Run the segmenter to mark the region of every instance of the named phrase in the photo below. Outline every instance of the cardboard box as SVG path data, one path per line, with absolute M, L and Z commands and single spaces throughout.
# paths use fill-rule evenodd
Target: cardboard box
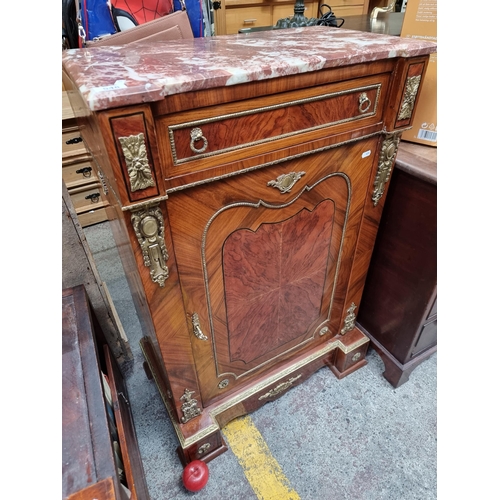
M 421 94 L 414 112 L 413 128 L 403 133 L 402 139 L 416 143 L 437 147 L 437 54 L 431 54 L 425 77 L 421 85 Z M 418 38 L 437 42 L 437 0 L 408 0 L 401 32 L 401 37 Z

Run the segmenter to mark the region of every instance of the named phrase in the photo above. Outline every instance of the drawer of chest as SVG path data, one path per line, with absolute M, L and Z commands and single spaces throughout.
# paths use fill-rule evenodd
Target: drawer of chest
M 63 180 L 69 190 L 79 186 L 86 185 L 91 183 L 94 184 L 99 181 L 96 169 L 90 160 L 84 162 L 66 165 L 63 165 L 62 172 Z
M 374 124 L 381 120 L 383 105 L 387 92 L 388 74 L 381 74 L 341 83 L 319 86 L 308 90 L 285 93 L 267 97 L 182 113 L 174 116 L 160 117 L 157 122 L 160 149 L 167 167 L 166 177 L 170 177 L 204 169 L 223 161 L 241 159 L 252 155 L 269 152 L 301 141 L 312 140 Z
M 76 128 L 74 129 L 68 129 L 62 132 L 62 160 L 63 164 L 70 162 L 76 157 L 90 156 L 88 151 L 81 137 L 80 130 Z
M 71 200 L 77 214 L 87 211 L 94 210 L 108 205 L 106 196 L 100 183 L 95 183 L 95 184 L 74 189 L 70 191 Z
M 257 27 L 262 26 L 268 26 L 272 24 L 272 12 L 270 6 L 259 5 L 259 6 L 232 8 L 226 8 L 226 34 L 236 34 L 240 29 Z
M 351 5 L 347 2 L 341 5 L 343 6 L 336 6 L 331 8 L 336 17 L 341 18 L 346 16 L 363 15 L 363 5 Z

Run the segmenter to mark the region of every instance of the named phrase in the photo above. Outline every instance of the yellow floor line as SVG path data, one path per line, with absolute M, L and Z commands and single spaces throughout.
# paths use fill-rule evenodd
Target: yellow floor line
M 283 472 L 279 464 L 272 455 L 264 439 L 249 416 L 244 416 L 229 422 L 222 430 L 227 443 L 237 458 L 250 484 L 259 500 L 300 500 L 298 493 L 290 486 L 289 481 Z

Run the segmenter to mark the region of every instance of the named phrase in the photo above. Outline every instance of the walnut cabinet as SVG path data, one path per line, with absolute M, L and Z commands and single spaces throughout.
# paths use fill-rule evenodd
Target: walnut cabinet
M 137 103 L 137 87 L 115 93 L 107 104 L 92 102 L 77 90 L 82 81 L 75 65 L 78 52 L 66 54 L 65 72 L 74 89 L 70 94 L 81 123 L 82 134 L 106 179 L 115 213 L 112 226 L 145 332 L 141 344 L 149 377 L 155 380 L 179 438 L 179 456 L 184 464 L 195 459 L 210 460 L 226 450 L 220 430 L 230 420 L 253 410 L 307 379 L 313 372 L 327 365 L 339 379 L 364 366 L 369 339 L 354 325 L 401 132 L 410 126 L 419 86 L 414 83 L 424 75 L 430 49 L 428 42 L 405 41 L 368 34 L 359 35 L 388 45 L 387 56 L 368 50 L 372 57 L 355 64 L 350 57 L 336 67 L 255 79 L 234 85 L 207 78 L 216 70 L 208 69 L 203 89 L 173 91 L 170 95 L 152 98 L 146 89 Z M 238 64 L 244 69 L 258 57 L 247 44 L 290 37 L 298 44 L 310 44 L 316 33 L 331 35 L 327 28 L 305 29 L 218 38 L 213 58 L 243 42 L 248 56 L 241 55 Z M 150 76 L 167 60 L 171 72 L 175 52 L 197 46 L 211 43 L 200 40 L 153 48 L 134 48 Z M 119 50 L 100 50 L 93 52 L 92 61 L 99 78 L 99 57 L 120 61 Z M 395 57 L 394 43 L 405 43 L 404 57 Z M 190 78 L 188 68 L 180 80 Z M 325 57 L 336 57 L 332 49 Z

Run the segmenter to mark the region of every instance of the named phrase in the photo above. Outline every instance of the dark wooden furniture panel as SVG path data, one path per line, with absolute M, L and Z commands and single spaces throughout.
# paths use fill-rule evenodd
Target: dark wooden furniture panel
M 385 364 L 384 376 L 395 388 L 407 381 L 412 370 L 437 350 L 437 189 L 435 156 L 435 149 L 424 146 L 408 145 L 404 142 L 400 147 L 383 213 L 357 320 L 360 327 L 370 337 L 373 346 L 381 356 Z
M 75 500 L 108 499 L 124 500 L 128 498 L 135 500 L 149 499 L 124 381 L 107 345 L 89 302 L 83 284 L 62 291 L 62 498 Z M 111 403 L 106 402 L 104 375 L 109 383 Z

